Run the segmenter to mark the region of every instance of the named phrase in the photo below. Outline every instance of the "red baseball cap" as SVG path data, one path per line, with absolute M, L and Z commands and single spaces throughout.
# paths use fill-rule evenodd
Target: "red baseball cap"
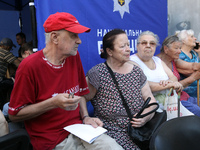
M 43 25 L 45 32 L 48 33 L 48 32 L 62 30 L 62 29 L 75 33 L 79 33 L 90 32 L 91 29 L 82 25 L 80 25 L 77 19 L 72 15 L 68 13 L 64 12 L 57 12 L 57 13 L 50 15 L 46 20 Z

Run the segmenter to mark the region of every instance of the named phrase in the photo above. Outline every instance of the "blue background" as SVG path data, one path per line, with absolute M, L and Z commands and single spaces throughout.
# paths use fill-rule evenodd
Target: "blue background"
M 45 47 L 45 41 L 43 24 L 49 15 L 58 12 L 66 12 L 70 13 L 75 16 L 78 20 L 80 24 L 84 25 L 91 28 L 91 31 L 88 33 L 84 33 L 79 35 L 83 43 L 79 47 L 79 51 L 83 65 L 85 73 L 91 68 L 97 64 L 106 61 L 101 59 L 99 55 L 100 45 L 97 44 L 101 42 L 104 34 L 110 30 L 115 28 L 119 28 L 127 31 L 127 34 L 130 41 L 130 47 L 133 55 L 136 51 L 135 47 L 136 39 L 140 32 L 144 31 L 149 30 L 157 34 L 160 39 L 160 44 L 167 36 L 168 31 L 167 16 L 167 0 L 131 0 L 129 4 L 129 13 L 125 12 L 122 19 L 119 11 L 113 12 L 114 8 L 114 1 L 112 0 L 62 0 L 57 1 L 53 0 L 35 0 L 36 14 L 37 23 L 38 45 L 38 51 Z M 156 54 L 159 53 L 160 47 L 157 47 Z

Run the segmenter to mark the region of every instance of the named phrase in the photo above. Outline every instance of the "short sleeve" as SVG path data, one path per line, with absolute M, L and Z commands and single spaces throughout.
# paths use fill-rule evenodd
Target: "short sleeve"
M 86 76 L 88 77 L 89 81 L 89 83 L 95 87 L 97 90 L 99 88 L 100 82 L 99 76 L 99 72 L 96 66 L 93 67 L 93 68 L 89 70 Z
M 143 88 L 147 81 L 147 78 L 142 69 L 137 66 L 140 72 L 141 79 L 140 77 L 141 88 Z

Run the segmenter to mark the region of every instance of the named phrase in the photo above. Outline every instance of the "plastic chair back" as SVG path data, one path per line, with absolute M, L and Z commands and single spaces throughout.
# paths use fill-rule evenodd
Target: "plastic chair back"
M 162 124 L 156 131 L 152 137 L 150 143 L 150 150 L 200 150 L 200 142 L 199 144 L 200 138 L 200 118 L 196 116 L 184 116 L 186 117 L 181 117 L 172 119 Z
M 31 149 L 31 146 L 29 136 L 26 130 L 24 129 L 21 129 L 17 130 L 1 137 L 0 138 L 0 149 L 3 150 L 27 150 Z

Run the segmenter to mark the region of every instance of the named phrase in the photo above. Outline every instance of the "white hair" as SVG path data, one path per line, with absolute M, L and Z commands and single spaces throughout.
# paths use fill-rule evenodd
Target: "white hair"
M 51 32 L 47 33 L 45 33 L 45 44 L 49 43 L 50 41 L 50 34 Z
M 187 40 L 188 38 L 188 36 L 194 36 L 194 32 L 191 28 L 190 30 L 185 30 L 177 31 L 174 33 L 178 36 L 179 40 L 183 41 L 181 40 Z
M 145 35 L 150 35 L 154 37 L 156 41 L 156 45 L 159 45 L 159 39 L 158 35 L 153 33 L 153 32 L 147 30 L 147 31 L 142 32 L 138 37 L 137 40 L 138 44 L 139 43 L 142 36 Z

